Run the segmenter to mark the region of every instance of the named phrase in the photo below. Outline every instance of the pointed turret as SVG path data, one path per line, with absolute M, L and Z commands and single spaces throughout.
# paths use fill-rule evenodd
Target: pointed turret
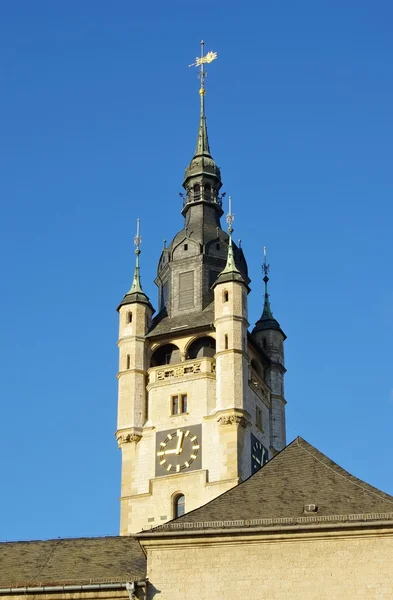
M 286 371 L 285 367 L 284 352 L 284 343 L 286 336 L 278 322 L 274 317 L 271 309 L 268 291 L 268 283 L 269 279 L 268 275 L 270 267 L 267 263 L 266 256 L 266 246 L 264 249 L 263 280 L 265 285 L 264 304 L 262 316 L 257 322 L 252 332 L 252 337 L 257 344 L 263 351 L 270 361 L 269 365 L 265 371 L 265 380 L 270 389 L 271 409 L 272 413 L 271 422 L 271 444 L 273 451 L 280 451 L 285 445 L 285 406 L 286 402 L 284 394 L 284 376 Z
M 269 279 L 268 274 L 271 266 L 267 264 L 266 255 L 266 247 L 264 247 L 264 263 L 262 267 L 264 275 L 263 279 L 265 288 L 264 297 L 264 303 L 263 310 L 261 318 L 257 321 L 253 330 L 252 335 L 254 335 L 261 331 L 272 330 L 276 330 L 281 332 L 285 340 L 286 337 L 280 326 L 278 322 L 274 317 L 271 309 L 270 300 L 268 290 L 268 285 Z
M 143 291 L 141 284 L 140 275 L 139 256 L 141 253 L 140 246 L 142 239 L 140 236 L 140 222 L 138 218 L 137 223 L 137 233 L 134 239 L 135 249 L 136 261 L 133 279 L 132 284 L 130 290 L 126 293 L 118 307 L 117 310 L 122 306 L 130 304 L 137 302 L 148 304 L 154 313 L 154 310 L 147 295 Z
M 232 200 L 230 195 L 229 198 L 229 212 L 226 218 L 228 225 L 229 240 L 228 245 L 228 251 L 226 265 L 217 278 L 212 288 L 221 283 L 232 281 L 236 281 L 244 284 L 249 292 L 249 289 L 242 275 L 236 266 L 233 248 L 232 237 L 233 229 L 232 225 L 234 218 L 234 216 L 231 211 L 232 207 Z

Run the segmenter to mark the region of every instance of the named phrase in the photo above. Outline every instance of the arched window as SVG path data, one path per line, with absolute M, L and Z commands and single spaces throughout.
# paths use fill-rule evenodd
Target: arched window
M 174 518 L 180 517 L 181 516 L 185 514 L 185 496 L 182 494 L 180 494 L 174 497 L 173 512 Z
M 173 344 L 166 344 L 161 346 L 155 350 L 151 358 L 151 366 L 154 367 L 169 364 L 174 364 L 180 362 L 180 351 L 178 347 Z
M 229 293 L 228 291 L 224 291 L 223 296 L 223 300 L 224 302 L 228 302 L 229 298 Z
M 127 322 L 130 323 L 132 322 L 132 313 L 130 310 L 127 315 Z
M 216 350 L 216 340 L 208 336 L 203 336 L 205 337 L 198 338 L 189 346 L 187 354 L 187 360 L 194 359 L 206 357 L 214 357 Z
M 210 184 L 206 184 L 205 187 L 205 198 L 208 200 L 212 199 L 211 198 L 211 186 Z
M 200 186 L 199 184 L 195 184 L 193 189 L 194 193 L 194 201 L 196 201 L 200 199 Z
M 126 366 L 127 370 L 130 369 L 130 354 L 127 354 L 127 359 L 126 361 L 127 367 Z

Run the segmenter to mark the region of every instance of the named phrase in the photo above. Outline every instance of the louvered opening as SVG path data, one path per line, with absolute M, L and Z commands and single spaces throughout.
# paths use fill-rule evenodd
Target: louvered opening
M 179 309 L 192 308 L 194 305 L 194 271 L 188 271 L 179 275 Z

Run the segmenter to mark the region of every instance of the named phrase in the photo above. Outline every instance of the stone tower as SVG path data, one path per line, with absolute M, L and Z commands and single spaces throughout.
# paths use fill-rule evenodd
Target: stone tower
M 285 404 L 283 384 L 284 372 L 283 343 L 285 335 L 272 315 L 266 286 L 263 314 L 252 333 L 248 332 L 248 297 L 250 280 L 243 251 L 232 242 L 232 220 L 229 214 L 229 236 L 221 227 L 222 208 L 221 173 L 211 155 L 207 132 L 204 100 L 205 92 L 202 74 L 200 94 L 200 116 L 195 154 L 185 172 L 183 205 L 184 227 L 161 253 L 155 282 L 158 287 L 158 314 L 152 319 L 154 311 L 141 286 L 139 272 L 139 232 L 135 239 L 137 260 L 133 284 L 119 305 L 119 395 L 117 440 L 122 453 L 121 502 L 121 534 L 125 535 L 158 525 L 202 505 L 246 479 L 285 445 Z

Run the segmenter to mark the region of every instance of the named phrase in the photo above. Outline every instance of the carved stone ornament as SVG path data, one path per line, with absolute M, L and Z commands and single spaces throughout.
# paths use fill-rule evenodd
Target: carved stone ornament
M 132 433 L 128 433 L 124 432 L 125 433 L 118 433 L 116 437 L 117 439 L 118 445 L 121 446 L 122 444 L 134 442 L 139 442 L 142 436 L 139 434 Z
M 232 425 L 234 424 L 242 426 L 244 429 L 247 425 L 247 420 L 244 416 L 240 415 L 232 414 L 233 415 L 228 415 L 219 417 L 217 422 L 221 425 Z

